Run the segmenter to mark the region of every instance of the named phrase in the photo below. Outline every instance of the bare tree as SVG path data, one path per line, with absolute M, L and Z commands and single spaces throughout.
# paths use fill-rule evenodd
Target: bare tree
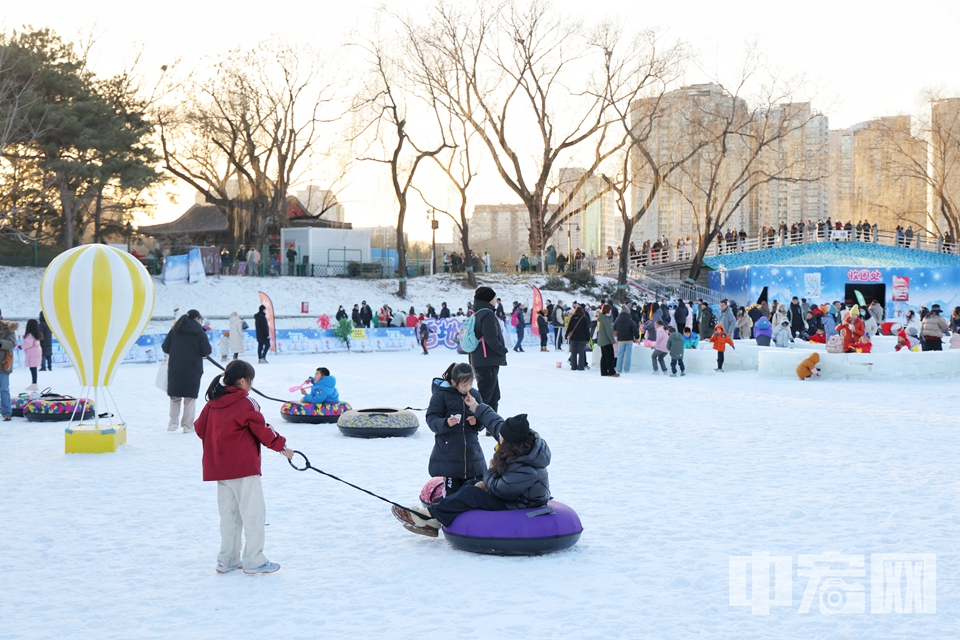
M 194 73 L 182 81 L 181 104 L 167 104 L 158 115 L 165 169 L 202 193 L 209 202 L 218 206 L 228 218 L 230 235 L 236 242 L 259 243 L 269 229 L 282 226 L 285 219 L 285 205 L 289 189 L 309 167 L 304 166 L 312 147 L 319 144 L 330 125 L 338 121 L 342 115 L 337 104 L 338 87 L 332 73 L 318 62 L 322 57 L 303 45 L 270 40 L 249 49 L 238 49 L 225 54 L 215 65 L 210 76 Z
M 762 69 L 761 60 L 751 52 L 748 56 L 740 78 L 729 90 L 719 82 L 678 92 L 669 108 L 674 110 L 673 132 L 699 150 L 675 170 L 665 182 L 691 214 L 698 244 L 688 276 L 694 281 L 699 277 L 703 259 L 709 246 L 736 213 L 746 206 L 751 195 L 761 188 L 772 183 L 814 183 L 825 178 L 826 167 L 818 163 L 809 163 L 806 148 L 799 153 L 780 153 L 778 147 L 792 135 L 803 131 L 818 114 L 811 112 L 809 103 L 792 101 L 796 90 L 792 83 L 775 77 L 763 85 L 758 77 Z M 756 106 L 751 109 L 743 95 L 751 84 L 761 85 L 754 99 Z
M 930 109 L 915 117 L 903 116 L 879 119 L 875 127 L 877 138 L 873 146 L 880 147 L 887 155 L 881 178 L 888 189 L 892 186 L 907 193 L 900 198 L 892 197 L 890 202 L 875 203 L 875 207 L 896 208 L 892 213 L 899 220 L 909 221 L 955 243 L 960 235 L 960 98 L 946 98 L 940 90 L 929 90 L 921 94 L 921 101 Z M 930 208 L 925 207 L 927 191 L 930 195 Z M 909 203 L 908 210 L 903 210 L 902 203 Z
M 409 195 L 415 176 L 423 161 L 435 157 L 450 146 L 443 138 L 442 130 L 437 133 L 439 140 L 428 148 L 415 143 L 408 117 L 414 115 L 407 102 L 407 98 L 420 102 L 419 98 L 403 90 L 406 83 L 401 66 L 386 53 L 388 46 L 384 40 L 361 44 L 368 57 L 367 77 L 354 109 L 367 122 L 355 139 L 368 141 L 368 151 L 361 156 L 361 160 L 383 164 L 389 168 L 391 184 L 398 208 L 396 229 L 398 262 L 398 296 L 405 299 L 407 290 L 406 243 L 404 233 L 404 225 L 408 207 Z M 428 107 L 421 103 L 418 107 Z
M 426 24 L 409 26 L 409 36 L 429 52 L 419 71 L 419 81 L 430 85 L 445 107 L 464 119 L 476 131 L 502 180 L 526 206 L 530 216 L 529 247 L 542 254 L 547 240 L 567 220 L 589 205 L 581 199 L 586 185 L 596 178 L 597 169 L 622 145 L 622 136 L 610 132 L 617 115 L 611 113 L 610 104 L 632 93 L 634 87 L 621 85 L 610 77 L 614 39 L 595 38 L 579 22 L 559 13 L 545 0 L 524 3 L 514 0 L 498 7 L 481 1 L 471 13 L 464 12 L 459 4 L 439 0 Z M 575 165 L 583 169 L 572 179 L 562 170 Z

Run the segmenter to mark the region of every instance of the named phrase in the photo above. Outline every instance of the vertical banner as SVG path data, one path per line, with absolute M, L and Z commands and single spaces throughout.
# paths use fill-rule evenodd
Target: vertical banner
M 530 329 L 533 334 L 539 336 L 539 328 L 537 320 L 538 316 L 543 308 L 543 301 L 542 296 L 539 290 L 536 286 L 532 286 L 533 294 L 533 299 L 530 325 Z
M 905 302 L 909 301 L 910 277 L 906 276 L 892 276 L 892 300 L 896 302 Z
M 269 333 L 271 342 L 271 346 L 270 350 L 275 354 L 277 353 L 277 345 L 274 312 L 274 308 L 271 300 L 267 294 L 258 291 L 261 305 L 265 306 L 265 314 L 269 329 Z
M 190 283 L 200 282 L 205 280 L 205 269 L 200 248 L 194 247 L 189 252 L 187 257 L 188 261 L 188 279 Z

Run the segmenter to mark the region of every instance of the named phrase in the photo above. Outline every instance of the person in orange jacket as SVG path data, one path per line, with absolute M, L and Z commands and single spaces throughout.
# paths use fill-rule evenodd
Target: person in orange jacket
M 818 366 L 820 359 L 820 354 L 815 352 L 801 362 L 801 364 L 797 367 L 796 372 L 801 381 L 816 375 L 820 376 L 820 370 Z
M 735 345 L 732 339 L 725 333 L 723 325 L 718 323 L 714 329 L 714 333 L 709 339 L 717 353 L 717 372 L 723 372 L 724 354 L 727 343 L 735 350 Z

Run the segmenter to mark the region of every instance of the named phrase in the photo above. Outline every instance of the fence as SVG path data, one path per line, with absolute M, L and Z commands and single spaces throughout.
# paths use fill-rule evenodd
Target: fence
M 668 300 L 675 300 L 679 298 L 686 300 L 693 300 L 700 299 L 712 304 L 718 304 L 724 296 L 714 290 L 693 283 L 680 281 L 657 274 L 653 274 L 633 263 L 628 272 L 628 280 L 642 290 L 659 299 Z M 603 259 L 595 261 L 592 271 L 597 274 L 616 276 L 619 272 L 619 261 Z

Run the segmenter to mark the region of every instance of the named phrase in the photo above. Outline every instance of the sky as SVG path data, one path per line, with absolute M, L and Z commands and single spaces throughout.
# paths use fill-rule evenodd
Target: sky
M 680 2 L 647 2 L 632 0 L 594 0 L 590 3 L 554 0 L 559 10 L 591 20 L 611 18 L 635 28 L 657 27 L 667 38 L 685 41 L 698 57 L 683 79 L 688 84 L 706 80 L 705 71 L 724 73 L 736 68 L 746 42 L 756 42 L 771 64 L 789 75 L 804 75 L 807 100 L 829 117 L 831 129 L 840 129 L 879 116 L 922 111 L 918 96 L 923 89 L 939 87 L 951 95 L 960 95 L 956 34 L 960 32 L 960 0 L 810 0 L 800 3 L 774 3 L 767 0 L 684 0 Z M 177 59 L 188 64 L 278 34 L 309 41 L 321 47 L 350 39 L 355 32 L 369 32 L 375 1 L 278 3 L 168 0 L 162 3 L 132 3 L 113 0 L 47 0 L 43 2 L 5 2 L 0 10 L 0 26 L 9 29 L 25 26 L 48 27 L 69 38 L 79 34 L 96 34 L 93 68 L 102 76 L 121 70 L 137 50 L 142 52 L 141 67 L 154 70 Z M 393 223 L 395 215 L 387 176 L 370 164 L 357 175 L 343 197 L 348 219 L 358 226 Z M 192 191 L 183 185 L 172 186 L 172 203 L 164 199 L 156 207 L 155 218 L 162 222 L 179 216 L 193 201 Z M 429 238 L 425 204 L 414 205 L 406 228 L 413 238 Z M 516 201 L 494 182 L 488 182 L 474 203 Z M 427 10 L 427 1 L 393 0 L 391 10 L 418 15 Z M 438 240 L 448 239 L 450 224 L 442 220 Z

